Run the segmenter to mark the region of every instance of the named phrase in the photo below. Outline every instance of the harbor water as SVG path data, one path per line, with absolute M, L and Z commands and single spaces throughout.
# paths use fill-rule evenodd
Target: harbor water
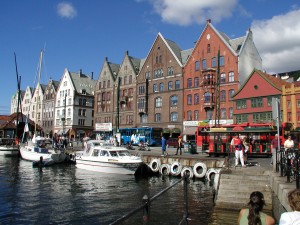
M 176 182 L 180 178 L 172 177 L 153 176 L 146 178 L 138 178 L 128 175 L 102 174 L 78 169 L 73 165 L 56 165 L 40 169 L 32 167 L 32 163 L 15 157 L 0 157 L 0 224 L 109 224 L 121 217 L 142 204 L 142 199 L 145 194 L 150 198 L 158 193 L 165 188 Z M 177 224 L 183 219 L 185 205 L 184 207 L 183 181 L 168 191 L 151 203 L 149 224 Z M 213 187 L 208 182 L 197 179 L 191 181 L 188 187 L 188 198 L 189 218 L 191 219 L 188 224 L 208 224 L 212 222 L 213 197 L 214 195 Z M 142 224 L 142 211 L 123 223 L 124 224 Z

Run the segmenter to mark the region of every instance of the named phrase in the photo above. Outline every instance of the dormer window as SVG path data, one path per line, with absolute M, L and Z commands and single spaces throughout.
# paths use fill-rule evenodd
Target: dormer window
M 82 89 L 82 94 L 85 95 L 86 95 L 86 90 L 84 89 Z

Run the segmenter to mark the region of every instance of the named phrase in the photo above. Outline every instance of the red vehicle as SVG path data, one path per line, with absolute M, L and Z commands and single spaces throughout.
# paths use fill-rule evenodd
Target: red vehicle
M 250 140 L 250 144 L 249 155 L 253 154 L 260 155 L 271 155 L 271 141 L 275 136 L 277 132 L 277 127 L 272 126 L 271 124 L 261 123 L 253 124 L 255 123 L 244 123 L 242 124 L 237 124 L 223 125 L 217 128 L 218 127 L 198 126 L 196 133 L 196 138 L 197 146 L 204 152 L 208 153 L 209 155 L 213 155 L 217 156 L 221 155 L 225 155 L 232 151 L 230 144 L 232 138 L 237 132 L 241 138 L 246 137 Z M 281 143 L 283 143 L 285 139 L 291 133 L 292 127 L 292 123 L 283 123 L 280 129 L 280 135 Z

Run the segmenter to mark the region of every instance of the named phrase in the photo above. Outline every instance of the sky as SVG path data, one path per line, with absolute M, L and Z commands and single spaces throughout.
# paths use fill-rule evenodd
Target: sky
M 174 41 L 184 50 L 192 48 L 194 44 L 199 38 L 205 26 L 207 19 L 211 19 L 213 26 L 219 31 L 224 33 L 231 39 L 245 36 L 248 29 L 252 30 L 255 44 L 263 61 L 263 69 L 270 74 L 300 70 L 300 0 L 294 0 L 87 0 L 69 0 L 65 1 L 55 0 L 0 0 L 0 94 L 0 115 L 9 115 L 11 98 L 17 92 L 17 71 L 21 81 L 21 90 L 25 90 L 27 86 L 36 87 L 40 50 L 44 50 L 44 54 L 41 80 L 41 84 L 47 84 L 50 78 L 59 81 L 66 67 L 70 72 L 78 72 L 81 68 L 83 73 L 89 75 L 94 74 L 94 79 L 98 79 L 106 56 L 111 63 L 121 64 L 127 50 L 130 56 L 145 59 L 159 31 L 167 39 Z

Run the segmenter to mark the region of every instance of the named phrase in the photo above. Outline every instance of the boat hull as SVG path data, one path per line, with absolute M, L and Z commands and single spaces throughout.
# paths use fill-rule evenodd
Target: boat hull
M 18 146 L 0 146 L 0 156 L 18 156 L 19 154 L 19 150 Z
M 107 173 L 119 174 L 130 175 L 134 175 L 137 169 L 141 164 L 142 166 L 142 162 L 124 163 L 118 163 L 104 162 L 88 160 L 80 159 L 76 159 L 76 167 L 78 168 L 96 172 Z
M 43 160 L 50 160 L 50 159 L 54 160 L 55 163 L 60 163 L 66 160 L 66 155 L 63 153 L 59 153 L 49 152 L 47 151 L 49 150 L 40 148 L 24 146 L 20 148 L 20 152 L 22 159 L 30 161 L 39 161 L 41 156 L 43 157 Z

